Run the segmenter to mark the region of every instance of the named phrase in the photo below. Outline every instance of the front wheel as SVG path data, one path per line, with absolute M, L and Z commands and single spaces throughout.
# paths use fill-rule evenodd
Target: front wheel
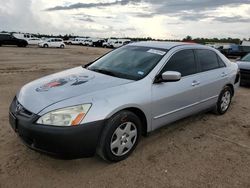
M 126 159 L 133 151 L 138 143 L 141 133 L 141 122 L 139 118 L 133 113 L 129 111 L 121 111 L 110 118 L 106 124 L 106 125 L 103 131 L 97 151 L 98 155 L 102 157 L 104 159 L 109 161 L 116 162 Z
M 48 44 L 44 44 L 43 46 L 44 48 L 48 48 Z
M 229 108 L 231 103 L 232 97 L 232 93 L 233 93 L 231 88 L 229 86 L 225 86 L 223 90 L 221 92 L 218 99 L 216 106 L 215 113 L 221 115 L 225 113 L 226 113 L 226 112 Z
M 60 45 L 60 48 L 64 48 L 65 47 L 62 43 L 62 45 Z

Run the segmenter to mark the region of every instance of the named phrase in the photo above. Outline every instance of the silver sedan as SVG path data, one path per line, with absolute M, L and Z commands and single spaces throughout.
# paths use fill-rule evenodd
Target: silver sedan
M 141 136 L 177 120 L 205 110 L 212 110 L 218 114 L 224 114 L 228 109 L 239 83 L 238 65 L 231 62 L 218 51 L 212 48 L 201 45 L 184 43 L 166 42 L 140 42 L 130 44 L 114 50 L 93 62 L 85 66 L 78 67 L 41 78 L 23 86 L 14 99 L 10 107 L 10 124 L 27 146 L 33 149 L 51 154 L 69 157 L 76 157 L 91 156 L 97 153 L 104 159 L 111 161 L 119 161 L 124 159 L 132 153 L 139 141 Z

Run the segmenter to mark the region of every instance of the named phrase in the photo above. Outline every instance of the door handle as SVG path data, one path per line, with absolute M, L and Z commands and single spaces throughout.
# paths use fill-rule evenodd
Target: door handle
M 221 75 L 221 77 L 226 77 L 228 75 L 224 72 L 222 72 Z
M 192 82 L 192 85 L 193 87 L 199 85 L 201 83 L 195 80 Z

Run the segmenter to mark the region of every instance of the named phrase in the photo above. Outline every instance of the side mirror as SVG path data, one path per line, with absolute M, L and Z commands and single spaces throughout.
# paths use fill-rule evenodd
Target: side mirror
M 169 82 L 175 82 L 180 80 L 181 78 L 181 73 L 174 71 L 165 71 L 167 72 L 163 72 L 160 76 L 159 74 L 155 79 L 155 82 L 154 83 Z

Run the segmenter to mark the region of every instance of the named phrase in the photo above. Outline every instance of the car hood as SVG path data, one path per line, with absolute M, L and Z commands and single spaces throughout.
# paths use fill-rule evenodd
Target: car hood
M 249 69 L 250 71 L 250 62 L 242 61 L 237 61 L 237 62 L 239 69 Z
M 122 79 L 98 73 L 85 69 L 82 67 L 77 67 L 72 69 L 71 69 L 50 75 L 31 82 L 22 87 L 20 91 L 17 95 L 17 98 L 21 105 L 28 110 L 36 114 L 37 114 L 42 110 L 47 107 L 61 101 L 82 95 L 84 95 L 121 85 L 126 84 L 133 81 L 132 80 Z

